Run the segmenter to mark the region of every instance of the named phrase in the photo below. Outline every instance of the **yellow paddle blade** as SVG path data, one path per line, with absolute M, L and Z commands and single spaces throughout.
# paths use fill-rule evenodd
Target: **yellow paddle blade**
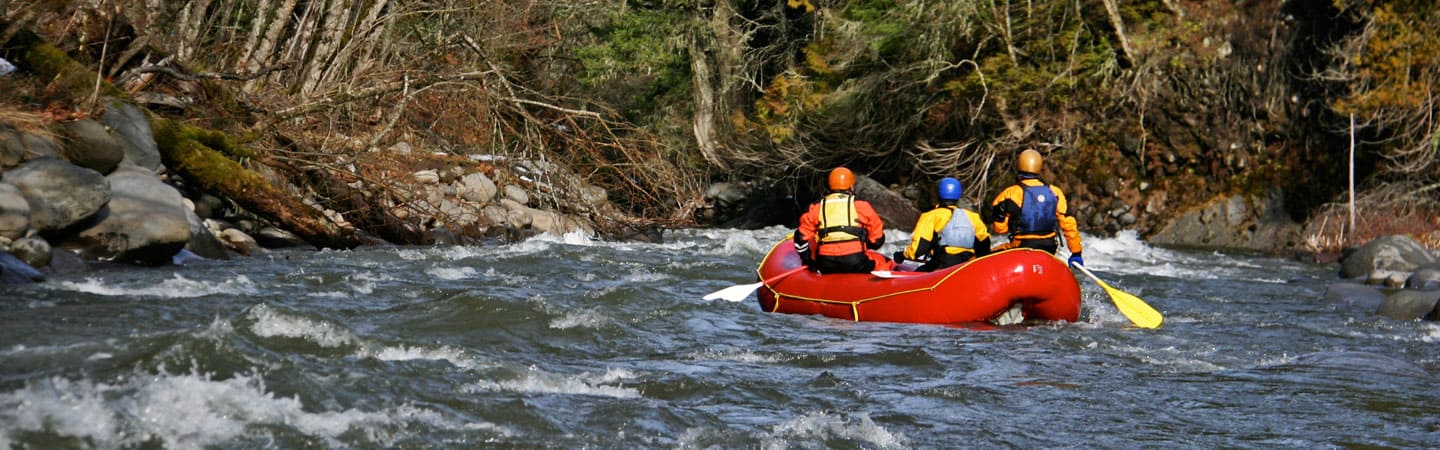
M 1163 317 L 1159 312 L 1139 298 L 1133 295 L 1110 286 L 1104 282 L 1082 265 L 1072 265 L 1094 281 L 1105 290 L 1119 311 L 1135 325 L 1142 328 L 1157 328 L 1163 323 Z
M 1157 328 L 1163 323 L 1163 317 L 1159 312 L 1139 298 L 1131 294 L 1109 286 L 1102 282 L 1099 284 L 1104 288 L 1119 311 L 1129 319 L 1137 326 L 1143 328 Z

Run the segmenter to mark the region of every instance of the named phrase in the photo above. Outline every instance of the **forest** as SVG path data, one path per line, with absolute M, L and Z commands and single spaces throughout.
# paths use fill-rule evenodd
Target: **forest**
M 123 95 L 176 123 L 225 133 L 255 153 L 230 156 L 240 163 L 283 173 L 321 204 L 376 222 L 405 221 L 382 199 L 416 169 L 492 157 L 541 158 L 606 191 L 627 219 L 668 227 L 717 225 L 697 216 L 709 185 L 735 182 L 771 198 L 812 199 L 821 173 L 842 164 L 888 186 L 926 191 L 938 177 L 953 176 L 965 183 L 967 199 L 978 202 L 1012 180 L 1014 155 L 1028 147 L 1047 154 L 1046 176 L 1091 209 L 1079 215 L 1083 231 L 1106 234 L 1120 228 L 1103 212 L 1114 204 L 1137 205 L 1158 197 L 1169 206 L 1123 226 L 1147 232 L 1181 211 L 1224 194 L 1282 188 L 1291 217 L 1310 226 L 1315 250 L 1331 250 L 1384 234 L 1410 234 L 1440 249 L 1440 123 L 1440 5 L 1426 0 L 1219 1 L 1017 0 L 515 0 L 501 1 L 407 0 L 0 0 L 0 56 L 23 70 L 0 78 L 0 126 L 31 130 L 94 113 L 103 95 Z M 381 193 L 360 204 L 329 188 L 335 180 Z M 62 60 L 77 63 L 48 77 L 33 74 Z M 1349 226 L 1352 162 L 1358 223 Z M 559 210 L 574 202 L 559 193 L 546 201 Z

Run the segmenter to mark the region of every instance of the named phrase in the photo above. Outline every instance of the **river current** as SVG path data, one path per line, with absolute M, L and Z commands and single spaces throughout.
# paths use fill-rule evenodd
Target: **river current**
M 1000 327 L 874 323 L 761 312 L 753 295 L 741 303 L 701 300 L 710 291 L 755 281 L 755 265 L 786 230 L 683 230 L 667 232 L 661 244 L 599 242 L 580 236 L 544 236 L 504 246 L 374 247 L 348 251 L 282 251 L 225 261 L 196 261 L 160 268 L 108 267 L 32 285 L 0 288 L 0 448 L 928 448 L 1440 448 L 1440 327 L 1433 322 L 1397 321 L 1346 311 L 1320 301 L 1338 268 L 1255 255 L 1156 248 L 1128 235 L 1086 240 L 1087 265 L 1112 286 L 1141 297 L 1167 317 L 1161 329 L 1133 328 L 1094 282 L 1080 278 L 1085 300 L 1079 322 Z M 891 231 L 887 255 L 909 236 Z

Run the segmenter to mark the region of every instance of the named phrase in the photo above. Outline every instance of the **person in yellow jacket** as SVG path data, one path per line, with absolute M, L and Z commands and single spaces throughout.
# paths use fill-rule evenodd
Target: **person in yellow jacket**
M 879 249 L 884 243 L 883 221 L 868 202 L 855 198 L 853 191 L 855 176 L 849 169 L 842 167 L 832 170 L 828 177 L 829 194 L 811 205 L 801 217 L 793 239 L 794 248 L 806 265 L 822 273 L 865 273 L 874 270 L 892 270 L 895 263 L 874 250 Z
M 913 232 L 911 241 L 905 250 L 896 254 L 894 260 L 899 261 L 905 260 L 926 261 L 916 271 L 928 272 L 954 266 L 990 253 L 990 235 L 985 224 L 978 213 L 959 207 L 958 203 L 963 191 L 963 185 L 955 178 L 945 177 L 937 184 L 939 202 L 935 208 L 922 214 L 918 220 Z
M 1054 253 L 1059 249 L 1057 239 L 1062 232 L 1070 253 L 1069 264 L 1083 265 L 1081 240 L 1075 218 L 1071 214 L 1063 191 L 1059 188 L 1045 183 L 1039 179 L 1043 158 L 1037 150 L 1027 149 L 1020 153 L 1018 162 L 1019 182 L 1003 190 L 993 201 L 991 207 L 991 219 L 994 233 L 1000 235 L 1008 234 L 1011 241 L 996 247 L 996 251 L 1019 247 L 1039 249 Z

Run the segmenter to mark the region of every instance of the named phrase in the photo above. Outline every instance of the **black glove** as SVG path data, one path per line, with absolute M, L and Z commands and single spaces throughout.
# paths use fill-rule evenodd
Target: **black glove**
M 893 256 L 892 260 L 898 263 L 900 262 L 904 262 L 905 261 L 904 252 L 902 251 L 896 251 L 893 255 Z

